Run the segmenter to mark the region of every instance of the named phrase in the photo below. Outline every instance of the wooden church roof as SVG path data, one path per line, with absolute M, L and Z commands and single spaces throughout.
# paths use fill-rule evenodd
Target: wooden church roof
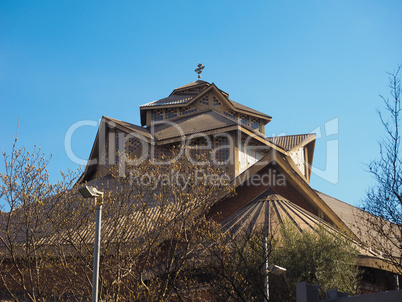
M 263 144 L 271 148 L 260 160 L 233 179 L 232 183 L 237 191 L 238 195 L 230 198 L 224 198 L 211 208 L 210 217 L 220 216 L 217 220 L 225 231 L 234 233 L 242 231 L 248 233 L 259 228 L 269 231 L 274 224 L 278 225 L 285 220 L 290 220 L 300 231 L 315 230 L 319 225 L 333 233 L 339 230 L 357 242 L 360 235 L 356 231 L 352 222 L 351 206 L 342 203 L 311 188 L 308 182 L 310 178 L 300 174 L 291 157 L 293 151 L 305 146 L 307 165 L 311 167 L 314 150 L 315 134 L 309 134 L 291 135 L 265 138 L 261 135 L 254 134 L 252 129 L 226 116 L 220 112 L 208 109 L 154 124 L 153 132 L 148 128 L 110 118 L 104 117 L 103 123 L 113 122 L 116 127 L 128 133 L 133 132 L 143 135 L 149 143 L 163 145 L 181 137 L 199 133 L 208 135 L 217 131 L 224 132 L 241 129 L 246 135 L 254 136 Z M 214 83 L 199 80 L 177 88 L 167 97 L 141 106 L 141 119 L 145 118 L 145 111 L 155 108 L 163 108 L 187 106 L 208 92 L 212 92 L 232 110 L 257 116 L 269 122 L 271 117 L 253 109 L 230 100 L 227 93 L 217 88 Z M 273 188 L 272 186 L 264 187 L 247 186 L 243 185 L 254 176 L 264 173 L 269 169 L 273 169 L 286 176 L 286 186 Z M 359 252 L 367 258 L 381 259 L 381 256 L 370 250 L 362 248 Z M 98 148 L 95 141 L 93 152 L 97 152 Z M 371 259 L 367 265 L 373 265 Z

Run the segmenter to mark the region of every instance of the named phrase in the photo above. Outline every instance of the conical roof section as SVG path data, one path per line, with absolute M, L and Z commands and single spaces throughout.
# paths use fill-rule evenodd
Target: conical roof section
M 335 236 L 339 235 L 340 231 L 329 223 L 305 210 L 299 206 L 280 195 L 275 193 L 271 188 L 269 188 L 249 203 L 222 222 L 222 230 L 229 233 L 234 236 L 241 234 L 249 236 L 255 232 L 263 232 L 265 236 L 275 236 L 279 235 L 280 225 L 284 222 L 293 224 L 301 233 L 310 231 L 317 232 L 321 226 L 325 231 Z M 361 257 L 371 257 L 383 259 L 382 255 L 378 252 L 370 249 L 359 243 L 346 235 L 342 234 L 342 236 L 348 237 L 355 245 L 358 250 Z
M 262 230 L 267 234 L 272 234 L 273 230 L 277 231 L 280 224 L 286 221 L 288 221 L 295 225 L 301 232 L 311 230 L 317 230 L 319 226 L 323 226 L 330 232 L 337 232 L 337 229 L 323 220 L 300 207 L 279 194 L 277 194 L 270 188 L 269 188 L 249 203 L 222 222 L 222 227 L 225 232 L 230 232 L 233 234 L 244 231 L 249 235 L 254 231 L 258 230 Z

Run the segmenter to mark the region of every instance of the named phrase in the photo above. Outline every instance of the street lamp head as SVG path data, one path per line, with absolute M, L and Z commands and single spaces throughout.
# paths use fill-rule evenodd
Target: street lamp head
M 267 273 L 275 274 L 278 275 L 286 273 L 286 269 L 282 267 L 275 265 L 269 265 L 267 271 Z
M 103 192 L 99 191 L 94 187 L 90 186 L 85 186 L 78 189 L 78 190 L 83 197 L 86 198 L 91 198 L 98 197 L 103 195 Z

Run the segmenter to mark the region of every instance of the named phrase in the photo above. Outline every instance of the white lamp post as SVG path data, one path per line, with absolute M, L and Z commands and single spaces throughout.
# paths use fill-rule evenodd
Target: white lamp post
M 265 261 L 263 269 L 264 277 L 265 275 L 264 282 L 264 290 L 265 294 L 264 301 L 265 302 L 269 301 L 269 295 L 270 297 L 269 290 L 269 274 L 282 274 L 286 272 L 286 269 L 282 267 L 273 264 L 269 265 L 268 262 L 267 242 L 267 238 L 265 235 L 263 238 L 263 251 L 264 255 L 263 256 Z
M 78 190 L 84 198 L 94 198 L 96 210 L 96 218 L 95 216 L 96 224 L 95 229 L 94 252 L 93 270 L 92 293 L 92 302 L 98 302 L 98 291 L 99 269 L 100 247 L 100 238 L 101 222 L 102 202 L 97 203 L 97 197 L 102 197 L 103 193 L 99 191 L 95 188 L 90 186 L 84 186 Z

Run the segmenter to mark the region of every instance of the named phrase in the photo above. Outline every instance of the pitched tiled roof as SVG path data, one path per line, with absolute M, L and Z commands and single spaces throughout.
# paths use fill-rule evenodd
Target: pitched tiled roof
M 160 124 L 155 124 L 155 131 L 154 135 L 157 140 L 162 140 L 181 136 L 182 135 L 189 135 L 197 133 L 202 133 L 211 130 L 218 129 L 231 126 L 238 125 L 237 122 L 218 113 L 211 110 L 207 111 L 201 112 L 174 120 L 161 122 Z
M 351 231 L 364 241 L 366 242 L 369 238 L 363 238 L 361 237 L 370 232 L 370 228 L 366 224 L 361 221 L 367 219 L 370 214 L 360 209 L 342 201 L 316 190 L 315 191 L 322 200 L 339 216 L 350 229 Z
M 296 148 L 300 146 L 307 141 L 311 140 L 311 139 L 315 138 L 315 134 L 301 134 L 299 135 L 278 136 L 274 137 L 267 137 L 266 140 L 279 147 L 286 151 L 291 151 Z
M 102 220 L 101 241 L 109 240 L 113 241 L 113 238 L 128 242 L 137 240 L 142 235 L 149 233 L 156 235 L 164 232 L 159 223 L 163 218 L 168 219 L 178 217 L 178 212 L 182 213 L 182 208 L 173 201 L 162 208 L 157 206 L 148 206 L 145 210 L 134 198 L 132 205 L 133 207 L 131 213 L 121 214 L 118 220 L 111 219 L 108 212 L 104 213 Z M 73 229 L 67 229 L 55 234 L 40 238 L 37 244 L 45 244 L 49 245 L 62 244 L 68 242 L 72 242 L 76 244 L 93 244 L 95 232 L 95 224 L 91 222 L 85 223 Z M 109 175 L 93 180 L 89 181 L 86 185 L 96 187 L 99 191 L 107 192 L 112 195 L 130 185 L 121 181 Z M 157 196 L 158 191 L 149 190 L 149 204 L 153 200 L 154 192 Z M 78 193 L 76 193 L 76 202 L 83 202 L 83 197 Z M 173 196 L 167 196 L 165 197 L 174 200 Z M 135 192 L 131 196 L 136 197 Z
M 397 225 L 390 223 L 384 223 L 384 229 L 388 228 L 387 232 L 390 236 L 387 238 L 377 232 L 371 224 L 373 220 L 382 219 L 356 207 L 330 196 L 315 190 L 318 195 L 344 222 L 350 229 L 364 244 L 368 245 L 370 249 L 373 248 L 379 250 L 384 248 L 398 257 L 400 256 L 400 251 L 399 247 L 392 243 L 392 234 L 400 234 L 400 230 Z
M 102 232 L 101 241 L 111 240 L 113 243 L 113 238 L 118 238 L 123 241 L 127 242 L 139 240 L 140 236 L 148 233 L 152 236 L 157 237 L 157 234 L 163 233 L 163 229 L 161 229 L 157 222 L 161 219 L 161 216 L 171 219 L 177 215 L 177 210 L 173 203 L 162 209 L 158 207 L 150 207 L 146 210 L 146 214 L 142 211 L 133 211 L 133 213 L 129 215 L 122 215 L 118 220 L 109 218 L 102 218 Z M 45 244 L 52 245 L 69 242 L 73 242 L 75 244 L 93 244 L 95 232 L 95 225 L 91 223 L 90 224 L 84 225 L 77 229 L 67 230 L 58 234 L 40 239 L 38 244 Z
M 357 211 L 361 211 L 361 210 L 351 205 L 339 200 L 335 198 L 315 190 L 315 191 L 322 200 L 341 218 L 349 227 L 353 227 L 355 224 L 355 218 L 354 213 Z

